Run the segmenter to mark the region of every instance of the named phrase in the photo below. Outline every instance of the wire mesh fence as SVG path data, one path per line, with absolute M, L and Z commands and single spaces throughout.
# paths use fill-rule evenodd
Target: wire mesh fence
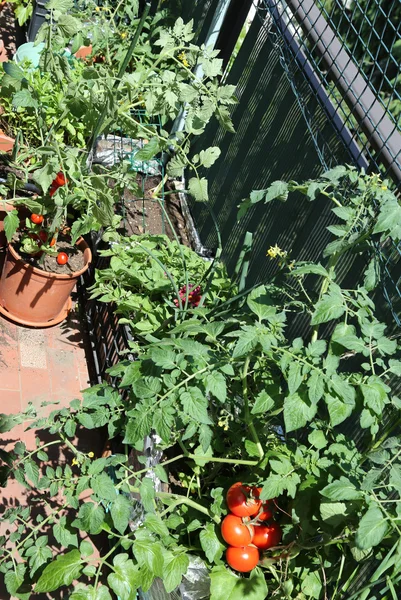
M 366 0 L 306 0 L 302 2 L 291 0 L 288 4 L 275 0 L 261 0 L 258 15 L 275 39 L 275 47 L 303 112 L 306 123 L 314 141 L 321 164 L 326 168 L 331 167 L 336 158 L 329 143 L 313 127 L 313 118 L 308 112 L 300 86 L 296 84 L 295 72 L 301 73 L 335 127 L 352 163 L 369 171 L 378 171 L 391 178 L 397 187 L 401 187 L 401 96 L 399 60 L 401 56 L 401 2 Z M 401 282 L 399 269 L 401 247 L 390 241 L 386 248 L 377 248 L 382 267 L 383 281 L 383 293 L 390 307 L 397 327 L 401 325 Z

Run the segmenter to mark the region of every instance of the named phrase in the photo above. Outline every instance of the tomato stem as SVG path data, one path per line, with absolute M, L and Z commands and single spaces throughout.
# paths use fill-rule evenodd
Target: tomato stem
M 264 459 L 264 451 L 253 423 L 250 413 L 249 409 L 248 392 L 248 387 L 247 378 L 251 357 L 251 355 L 248 355 L 245 361 L 244 366 L 242 378 L 243 387 L 244 409 L 245 417 L 245 421 L 253 438 L 256 445 L 257 449 L 260 459 Z

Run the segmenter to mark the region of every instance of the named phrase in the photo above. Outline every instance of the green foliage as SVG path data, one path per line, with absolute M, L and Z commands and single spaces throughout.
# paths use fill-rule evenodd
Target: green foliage
M 46 119 L 38 116 L 43 138 L 33 154 L 30 147 L 18 153 L 16 163 L 27 181 L 31 175 L 44 192 L 34 201 L 47 220 L 50 233 L 63 226 L 73 211 L 72 237 L 106 227 L 106 239 L 115 243 L 103 255 L 111 257 L 110 267 L 98 273 L 93 295 L 103 302 L 113 302 L 119 315 L 135 335 L 135 360 L 123 360 L 108 371 L 116 385 L 100 384 L 83 391 L 83 399 L 34 423 L 56 438 L 30 452 L 19 442 L 9 454 L 2 475 L 11 475 L 29 490 L 39 490 L 46 503 L 46 518 L 36 519 L 36 506 L 9 508 L 3 517 L 12 527 L 12 535 L 0 548 L 0 564 L 9 594 L 25 600 L 37 593 L 52 593 L 63 587 L 73 600 L 134 599 L 139 588 L 146 592 L 158 577 L 169 592 L 177 588 L 195 555 L 201 559 L 211 576 L 211 600 L 263 600 L 269 596 L 294 599 L 334 597 L 340 588 L 346 589 L 368 556 L 387 559 L 380 575 L 395 581 L 400 554 L 399 529 L 401 483 L 400 439 L 381 430 L 383 412 L 391 407 L 394 427 L 401 422 L 401 401 L 393 394 L 393 376 L 400 373 L 399 346 L 379 320 L 371 295 L 381 278 L 372 248 L 390 237 L 401 238 L 401 216 L 397 199 L 378 178 L 341 167 L 305 184 L 274 182 L 268 190 L 254 191 L 241 210 L 261 201 L 285 200 L 296 189 L 313 201 L 321 193 L 331 198 L 338 223 L 330 228 L 333 238 L 319 264 L 289 262 L 285 252 L 274 248 L 270 255 L 281 257 L 281 273 L 254 290 L 238 293 L 219 261 L 206 262 L 189 249 L 162 236 L 117 237 L 114 207 L 119 193 L 130 181 L 124 163 L 117 170 L 88 172 L 82 163 L 81 153 L 47 134 Z M 189 161 L 187 135 L 199 135 L 212 115 L 229 125 L 227 107 L 233 100 L 233 90 L 217 85 L 220 62 L 215 52 L 193 45 L 192 25 L 179 20 L 170 27 L 160 27 L 157 36 L 145 31 L 131 70 L 124 75 L 121 87 L 115 86 L 114 58 L 82 68 L 78 84 L 72 86 L 68 110 L 88 93 L 97 116 L 106 96 L 109 102 L 105 130 L 121 116 L 131 125 L 130 133 L 149 140 L 147 157 L 172 144 L 176 153 L 171 170 L 193 169 L 188 188 L 197 200 L 207 200 L 207 181 L 199 176 L 197 167 L 210 167 L 220 154 L 213 146 Z M 259 567 L 249 576 L 237 577 L 225 564 L 219 526 L 226 511 L 224 493 L 235 480 L 261 486 L 261 499 L 275 499 L 275 514 L 285 532 L 281 547 L 262 554 Z M 65 13 L 72 3 L 50 0 L 54 29 L 46 22 L 38 37 L 49 39 L 41 66 L 53 82 L 69 78 L 69 67 L 58 50 L 79 31 L 77 16 Z M 174 141 L 131 116 L 130 107 L 144 103 L 149 114 L 173 119 L 185 104 L 188 114 L 185 132 Z M 123 453 L 98 458 L 80 451 L 72 442 L 77 432 L 99 429 L 123 442 Z M 342 256 L 351 251 L 367 256 L 366 287 L 342 288 L 334 270 Z M 16 68 L 7 73 L 26 109 L 36 110 L 36 83 Z M 45 449 L 52 444 L 67 444 L 74 459 L 51 467 Z M 150 469 L 142 452 L 145 436 L 154 436 L 163 463 Z M 291 339 L 287 331 L 288 314 L 301 313 L 306 323 L 303 338 Z M 350 417 L 358 435 L 365 434 L 366 452 L 341 433 L 341 425 Z M 102 533 L 110 538 L 111 547 L 94 559 L 92 542 L 79 540 Z M 48 191 L 61 167 L 69 181 L 51 196 Z M 203 65 L 204 79 L 196 80 L 190 71 L 196 64 Z M 5 417 L 0 424 L 6 432 L 19 419 Z M 13 212 L 5 225 L 9 236 L 17 221 Z M 136 17 L 136 2 L 120 8 Z M 104 181 L 114 179 L 112 190 Z M 49 532 L 56 542 L 48 545 Z M 156 485 L 156 476 L 167 485 Z M 139 465 L 131 460 L 134 451 Z
M 97 270 L 95 283 L 92 288 L 92 298 L 98 298 L 101 302 L 114 303 L 116 307 L 116 313 L 122 316 L 121 322 L 128 324 L 135 333 L 141 335 L 154 332 L 168 325 L 172 326 L 184 311 L 190 316 L 197 310 L 189 300 L 189 295 L 179 290 L 200 286 L 203 306 L 210 308 L 218 299 L 225 300 L 235 289 L 228 279 L 223 266 L 219 263 L 213 265 L 214 271 L 212 282 L 208 284 L 212 263 L 203 259 L 190 249 L 170 240 L 164 235 L 152 235 L 144 234 L 130 238 L 117 238 L 118 242 L 112 244 L 109 250 L 100 251 L 102 256 L 111 257 L 109 268 Z M 157 366 L 174 368 L 175 353 L 162 351 L 158 354 L 155 348 L 152 355 Z M 215 386 L 219 387 L 219 380 L 215 380 Z M 221 396 L 223 390 L 216 392 Z M 220 388 L 224 383 L 220 381 Z

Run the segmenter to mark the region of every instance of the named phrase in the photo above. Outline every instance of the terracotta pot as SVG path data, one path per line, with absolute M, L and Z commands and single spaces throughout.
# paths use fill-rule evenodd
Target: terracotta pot
M 74 56 L 79 59 L 84 59 L 89 56 L 92 52 L 92 45 L 88 45 L 90 46 L 81 46 Z
M 81 237 L 75 245 L 84 253 L 85 266 L 80 270 L 71 274 L 60 274 L 47 272 L 32 266 L 23 259 L 10 244 L 9 246 L 0 281 L 0 313 L 20 324 L 36 327 L 48 327 L 59 323 L 66 318 L 71 307 L 70 295 L 79 277 L 87 270 L 92 257 L 90 248 Z
M 0 204 L 0 252 L 5 250 L 7 246 L 7 241 L 6 236 L 4 230 L 4 220 L 8 212 L 12 211 L 15 207 L 5 201 L 1 201 Z
M 13 148 L 15 141 L 15 139 L 10 137 L 6 135 L 0 129 L 0 151 L 3 152 L 11 152 Z

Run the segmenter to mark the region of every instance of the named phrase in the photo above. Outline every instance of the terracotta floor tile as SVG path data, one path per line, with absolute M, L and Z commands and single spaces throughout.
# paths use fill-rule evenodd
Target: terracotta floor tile
M 7 414 L 15 414 L 21 411 L 21 396 L 20 391 L 5 390 L 0 388 L 0 413 Z M 0 377 L 0 387 L 1 385 L 1 375 Z
M 19 358 L 18 346 L 6 344 L 0 347 L 0 389 L 17 390 L 21 389 L 20 388 Z
M 0 346 L 2 347 L 5 345 L 18 345 L 18 330 L 17 325 L 14 324 L 2 317 L 0 317 Z
M 65 396 L 70 395 L 72 400 L 79 393 L 81 388 L 77 366 L 75 362 L 74 351 L 57 350 L 52 352 L 49 358 L 50 374 L 52 390 L 53 395 L 58 394 Z
M 50 372 L 46 369 L 21 368 L 21 400 L 22 408 L 25 409 L 30 401 L 39 411 L 42 402 L 50 401 L 51 395 Z

